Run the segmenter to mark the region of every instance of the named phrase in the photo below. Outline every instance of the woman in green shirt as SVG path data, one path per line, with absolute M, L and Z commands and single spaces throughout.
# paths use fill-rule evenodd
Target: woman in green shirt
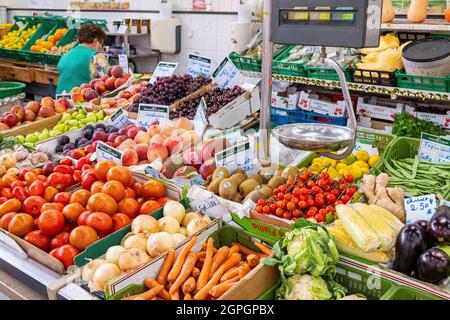
M 106 35 L 101 27 L 92 23 L 82 25 L 78 33 L 78 37 L 79 45 L 74 48 L 61 57 L 57 67 L 59 73 L 57 93 L 70 92 L 74 87 L 78 87 L 84 83 L 89 83 L 91 79 L 98 78 L 106 74 L 108 64 L 106 56 L 101 52 Z

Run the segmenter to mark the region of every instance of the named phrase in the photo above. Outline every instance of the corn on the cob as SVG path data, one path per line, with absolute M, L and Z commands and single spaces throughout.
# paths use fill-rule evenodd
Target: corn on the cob
M 382 263 L 386 263 L 390 261 L 390 256 L 386 253 L 381 251 L 377 251 L 366 253 L 359 249 L 352 239 L 345 230 L 340 220 L 337 220 L 332 224 L 326 227 L 330 233 L 335 239 L 338 250 L 342 252 L 374 262 Z
M 365 252 L 375 251 L 381 246 L 381 242 L 377 235 L 373 230 L 357 212 L 349 206 L 345 205 L 338 205 L 336 208 L 336 212 L 338 217 L 341 221 L 344 228 L 353 240 L 359 249 Z
M 370 207 L 376 210 L 378 215 L 388 224 L 389 224 L 394 231 L 398 234 L 400 230 L 404 227 L 404 224 L 394 215 L 385 209 L 379 206 L 375 205 L 370 205 Z
M 365 204 L 361 203 L 355 203 L 351 205 L 354 210 L 358 212 L 361 216 L 374 231 L 380 240 L 381 243 L 380 250 L 385 251 L 391 250 L 395 243 L 397 233 L 378 215 L 376 210 Z

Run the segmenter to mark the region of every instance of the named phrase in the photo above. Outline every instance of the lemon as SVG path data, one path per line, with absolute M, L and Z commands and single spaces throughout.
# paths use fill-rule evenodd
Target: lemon
M 358 179 L 362 177 L 364 173 L 363 172 L 361 168 L 355 165 L 351 165 L 348 169 L 348 174 L 352 175 L 354 179 Z
M 366 162 L 368 161 L 370 156 L 369 157 L 369 153 L 365 150 L 360 150 L 356 152 L 356 159 L 362 161 Z
M 368 161 L 368 165 L 372 168 L 376 166 L 381 159 L 381 157 L 377 155 L 373 155 L 375 156 L 371 156 Z

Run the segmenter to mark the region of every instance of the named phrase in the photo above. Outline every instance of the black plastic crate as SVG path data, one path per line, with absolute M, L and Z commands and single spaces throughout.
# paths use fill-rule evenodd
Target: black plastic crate
M 387 86 L 396 87 L 397 83 L 396 72 L 381 71 L 377 71 L 360 69 L 351 69 L 350 71 L 351 81 L 357 83 L 369 84 L 374 85 Z

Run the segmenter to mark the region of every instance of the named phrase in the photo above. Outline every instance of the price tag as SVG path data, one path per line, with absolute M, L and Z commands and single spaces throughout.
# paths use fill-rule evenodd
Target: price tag
M 150 167 L 146 167 L 144 172 L 149 175 L 155 178 L 160 179 L 166 180 L 166 178 L 162 176 L 162 174 L 157 170 Z
M 74 106 L 74 103 L 72 97 L 70 93 L 64 93 L 60 94 L 56 94 L 55 98 L 57 99 L 55 100 L 63 99 L 67 100 L 69 103 L 71 108 L 75 107 Z
M 245 143 L 238 144 L 232 147 L 222 151 L 215 154 L 215 158 L 217 167 L 223 167 L 227 168 L 230 172 L 235 170 L 241 168 L 247 173 L 252 173 L 255 169 L 253 153 L 252 149 L 249 142 L 243 142 Z
M 160 105 L 150 104 L 139 104 L 138 110 L 137 121 L 137 126 L 148 128 L 152 122 L 157 121 L 161 119 L 169 119 L 169 107 Z
M 228 57 L 226 57 L 214 72 L 213 77 L 217 85 L 222 88 L 232 88 L 237 85 L 242 85 L 244 78 L 240 72 Z
M 238 126 L 233 128 L 224 130 L 218 133 L 209 135 L 207 137 L 208 140 L 212 140 L 220 138 L 226 138 L 230 145 L 234 145 L 244 139 L 241 134 L 241 130 Z
M 450 201 L 445 200 L 441 200 L 440 202 L 440 206 L 446 206 L 450 208 Z
M 150 82 L 152 84 L 156 81 L 158 77 L 171 77 L 177 67 L 178 63 L 164 62 L 160 62 L 151 77 Z
M 128 25 L 124 24 L 121 24 L 118 29 L 117 32 L 118 34 L 122 34 L 123 35 L 127 33 L 128 29 Z
M 428 195 L 409 198 L 405 199 L 404 201 L 406 212 L 406 224 L 410 224 L 415 222 L 419 220 L 425 220 L 429 221 L 435 212 L 437 206 L 436 195 L 432 194 L 433 195 Z
M 450 140 L 446 138 L 432 135 L 424 133 L 422 133 L 421 136 L 419 152 L 419 159 L 426 161 L 437 162 L 450 162 Z
M 362 150 L 366 150 L 369 154 L 371 156 L 379 155 L 379 153 L 378 148 L 374 148 L 372 145 L 373 141 L 369 139 L 363 139 L 357 138 L 357 140 L 354 148 L 354 152 L 356 152 Z
M 212 59 L 193 54 L 189 54 L 188 57 L 187 70 L 187 74 L 188 74 L 194 77 L 199 76 L 210 77 L 211 71 L 211 67 Z
M 110 119 L 113 124 L 116 128 L 121 128 L 130 124 L 132 124 L 131 122 L 126 115 L 124 110 L 121 108 L 120 108 L 112 114 Z
M 202 96 L 202 98 L 197 109 L 196 114 L 194 118 L 194 128 L 197 135 L 197 137 L 203 137 L 203 135 L 207 127 L 208 123 L 207 117 L 206 114 L 207 107 L 205 99 Z
M 118 57 L 119 62 L 119 66 L 124 70 L 124 73 L 129 73 L 129 71 L 128 58 L 126 54 L 119 54 Z
M 122 159 L 123 153 L 120 151 L 102 142 L 99 142 L 96 149 L 97 161 L 104 160 L 111 160 L 118 164 L 118 165 L 122 165 Z

